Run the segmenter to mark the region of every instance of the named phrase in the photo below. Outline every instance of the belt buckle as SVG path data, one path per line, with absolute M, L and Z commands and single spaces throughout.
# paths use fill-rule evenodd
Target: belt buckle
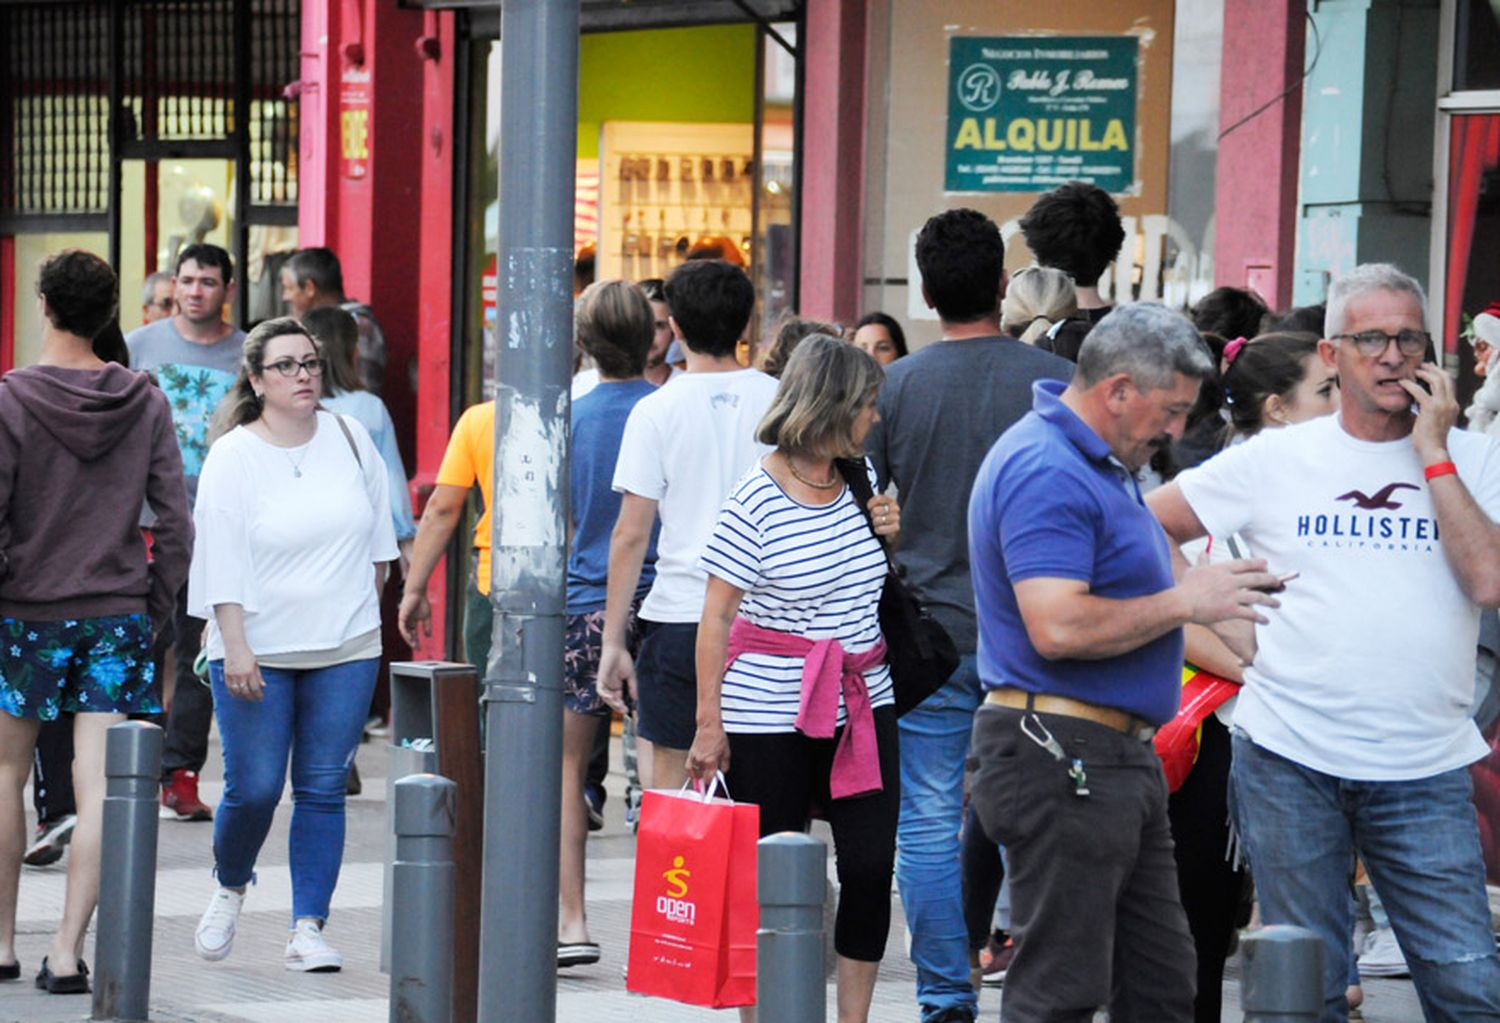
M 1142 743 L 1150 742 L 1158 730 L 1157 727 L 1133 718 L 1127 733 L 1130 737 Z

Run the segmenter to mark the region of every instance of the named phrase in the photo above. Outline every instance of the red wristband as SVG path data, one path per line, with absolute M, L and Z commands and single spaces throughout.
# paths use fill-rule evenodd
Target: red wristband
M 1458 470 L 1452 461 L 1443 461 L 1427 466 L 1424 470 L 1424 475 L 1427 481 L 1431 481 L 1442 476 L 1452 474 L 1456 475 Z

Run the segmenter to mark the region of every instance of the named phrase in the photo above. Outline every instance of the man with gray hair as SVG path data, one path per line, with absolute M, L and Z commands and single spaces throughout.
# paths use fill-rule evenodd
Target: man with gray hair
M 978 670 L 987 695 L 974 723 L 973 803 L 987 834 L 1008 850 L 1016 954 L 1006 975 L 1002 1020 L 1088 1021 L 1106 1003 L 1114 1023 L 1170 1023 L 1193 1020 L 1194 950 L 1179 896 L 1162 769 L 1150 742 L 1157 727 L 1174 717 L 1180 698 L 1184 624 L 1260 618 L 1256 606 L 1276 604 L 1267 591 L 1277 584 L 1262 562 L 1244 560 L 1192 567 L 1175 582 L 1168 540 L 1144 503 L 1134 475 L 1154 453 L 1179 438 L 1212 361 L 1189 322 L 1162 306 L 1139 304 L 1113 310 L 1084 340 L 1072 382 L 1036 382 L 1032 411 L 995 443 L 980 469 L 969 503 L 969 538 L 979 627 Z
M 144 278 L 142 296 L 142 321 L 148 324 L 171 317 L 175 311 L 175 286 L 173 274 L 163 271 L 157 271 Z
M 1348 885 L 1355 855 L 1361 858 L 1389 916 L 1429 1021 L 1500 1020 L 1500 977 L 1468 767 L 1488 751 L 1470 717 L 1480 610 L 1500 602 L 1500 450 L 1486 438 L 1454 429 L 1459 411 L 1452 380 L 1424 357 L 1430 348 L 1423 291 L 1417 282 L 1388 263 L 1360 266 L 1331 286 L 1320 358 L 1339 373 L 1339 414 L 1260 434 L 1151 494 L 1150 507 L 1177 543 L 1203 535 L 1238 536 L 1277 571 L 1297 573 L 1259 627 L 1223 636 L 1247 667 L 1234 719 L 1230 803 L 1255 880 L 1265 923 L 1307 926 L 1325 942 L 1323 1023 L 1345 1019 L 1352 916 Z

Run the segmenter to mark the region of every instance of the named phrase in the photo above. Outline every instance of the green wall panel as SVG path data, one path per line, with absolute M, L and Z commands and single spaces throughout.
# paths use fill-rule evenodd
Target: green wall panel
M 692 28 L 585 34 L 581 37 L 578 142 L 578 158 L 597 158 L 601 121 L 731 122 L 752 123 L 755 109 L 755 25 L 731 25 Z

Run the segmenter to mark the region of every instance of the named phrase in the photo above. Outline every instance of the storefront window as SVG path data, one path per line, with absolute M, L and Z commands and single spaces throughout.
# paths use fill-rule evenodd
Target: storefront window
M 1493 0 L 1458 0 L 1454 70 L 1454 89 L 1459 90 L 1485 90 L 1500 89 L 1500 23 L 1500 5 Z

